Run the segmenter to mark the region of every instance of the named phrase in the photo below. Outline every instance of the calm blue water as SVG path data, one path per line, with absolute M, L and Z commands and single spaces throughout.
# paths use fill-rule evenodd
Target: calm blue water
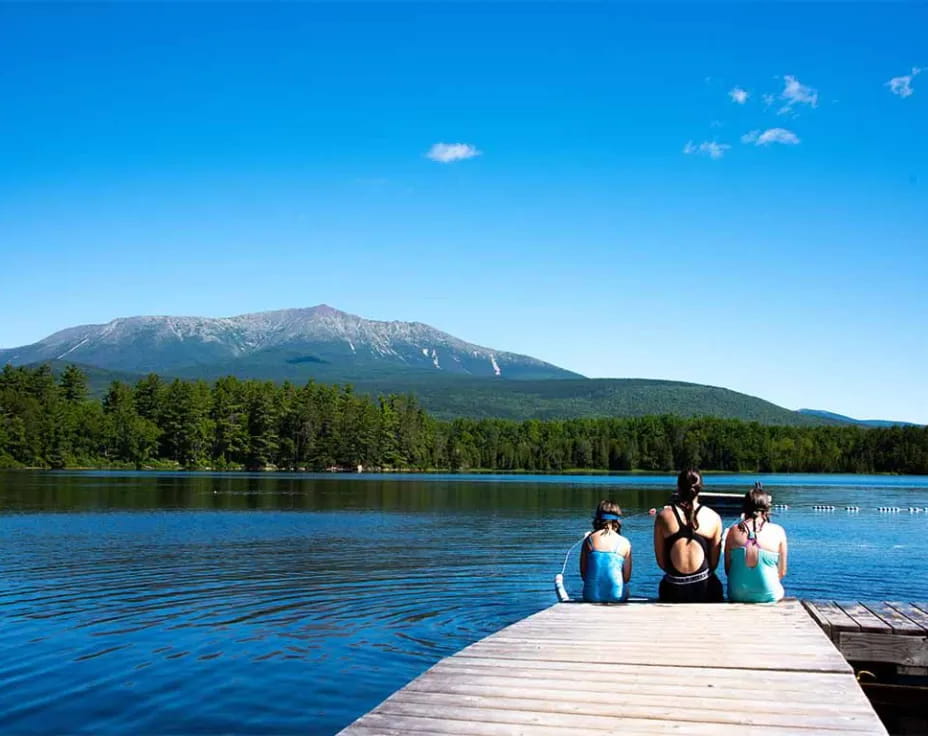
M 2 732 L 46 734 L 333 733 L 437 661 L 469 643 L 554 602 L 551 584 L 568 547 L 581 537 L 600 497 L 614 497 L 629 514 L 663 503 L 673 484 L 667 476 L 583 477 L 529 476 L 331 476 L 259 474 L 13 473 L 0 473 L 0 720 Z M 879 514 L 875 506 L 928 507 L 928 477 L 760 476 L 777 501 L 792 506 L 777 518 L 788 530 L 791 548 L 787 595 L 819 598 L 928 600 L 928 575 L 923 556 L 928 513 Z M 645 515 L 628 517 L 625 529 L 635 548 L 634 595 L 655 596 L 659 575 L 651 553 L 651 518 Z M 743 491 L 758 477 L 709 476 L 706 490 Z M 574 554 L 569 565 L 568 589 L 580 591 Z M 815 502 L 843 507 L 831 513 L 810 511 Z M 860 505 L 860 514 L 847 514 L 844 505 Z

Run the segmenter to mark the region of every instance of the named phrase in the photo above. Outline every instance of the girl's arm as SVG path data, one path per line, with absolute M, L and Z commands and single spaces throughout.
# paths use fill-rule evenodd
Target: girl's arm
M 778 573 L 781 579 L 787 575 L 787 541 L 785 531 L 783 531 L 779 547 Z
M 587 560 L 588 546 L 588 542 L 585 538 L 581 547 L 581 551 L 579 563 L 580 567 L 580 572 L 581 578 L 585 579 L 586 566 Z
M 718 523 L 713 536 L 711 540 L 712 544 L 709 551 L 709 567 L 710 571 L 714 571 L 718 564 L 721 552 L 722 521 L 720 517 L 718 517 Z
M 724 551 L 724 567 L 726 575 L 729 574 L 731 563 L 731 551 L 730 542 L 732 534 L 732 530 L 730 527 L 725 538 Z
M 623 579 L 624 583 L 628 583 L 630 579 L 632 571 L 632 550 L 630 544 L 624 561 L 623 568 Z
M 660 513 L 655 519 L 653 540 L 655 557 L 659 568 L 666 571 L 666 559 L 663 530 L 662 527 L 663 525 Z

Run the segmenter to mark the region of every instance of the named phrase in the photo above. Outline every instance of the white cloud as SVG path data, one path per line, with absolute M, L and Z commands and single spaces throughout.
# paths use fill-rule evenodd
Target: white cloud
M 432 145 L 426 155 L 427 158 L 440 163 L 451 163 L 456 161 L 469 159 L 481 155 L 482 152 L 477 149 L 474 145 L 465 143 L 437 143 Z
M 731 98 L 733 102 L 743 105 L 747 100 L 750 95 L 747 91 L 737 86 L 730 90 L 728 94 Z
M 747 133 L 741 137 L 741 142 L 747 144 L 752 143 L 757 146 L 763 146 L 775 143 L 790 145 L 800 144 L 800 140 L 796 134 L 783 128 L 772 128 L 762 132 L 758 130 L 754 130 Z
M 785 84 L 784 88 L 779 97 L 786 102 L 777 113 L 779 114 L 786 114 L 792 111 L 793 107 L 798 104 L 806 104 L 813 108 L 817 107 L 818 101 L 818 91 L 806 85 L 801 84 L 798 79 L 789 75 L 784 76 Z
M 761 96 L 767 109 L 768 108 L 774 105 L 776 100 L 775 95 L 771 94 L 765 94 Z
M 698 154 L 708 156 L 713 159 L 719 159 L 723 157 L 725 152 L 732 147 L 727 144 L 721 144 L 714 141 L 705 141 L 697 145 L 690 141 L 684 146 L 683 153 L 687 155 Z
M 903 98 L 909 97 L 914 91 L 911 86 L 912 79 L 920 73 L 923 69 L 913 66 L 911 74 L 890 79 L 886 84 L 892 93 Z

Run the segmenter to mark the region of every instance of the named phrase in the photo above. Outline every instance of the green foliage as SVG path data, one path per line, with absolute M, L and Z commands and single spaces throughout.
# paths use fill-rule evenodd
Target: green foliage
M 689 465 L 720 471 L 783 472 L 928 473 L 928 427 L 902 426 L 871 429 L 850 425 L 778 426 L 727 418 L 660 415 L 517 421 L 493 418 L 438 420 L 426 412 L 413 394 L 370 396 L 353 388 L 309 382 L 302 386 L 225 377 L 210 385 L 203 381 L 165 381 L 153 374 L 131 384 L 113 380 L 101 401 L 86 398 L 80 370 L 62 372 L 57 379 L 47 367 L 5 367 L 0 373 L 0 467 L 59 467 L 92 466 L 152 468 L 278 469 L 414 469 L 563 471 L 573 469 L 666 471 Z
M 354 391 L 374 397 L 389 394 L 414 394 L 421 406 L 436 419 L 451 420 L 458 418 L 499 418 L 516 420 L 646 416 L 651 415 L 710 416 L 754 421 L 774 425 L 816 426 L 853 423 L 819 415 L 792 411 L 755 397 L 718 387 L 675 381 L 648 379 L 612 379 L 552 378 L 537 380 L 458 376 L 418 371 L 388 372 L 378 376 L 367 373 L 357 376 L 344 372 L 324 377 L 329 383 L 353 381 Z M 113 379 L 133 383 L 140 379 L 137 375 L 113 372 L 86 365 L 80 368 L 87 375 L 92 394 L 103 397 Z M 290 377 L 301 385 L 309 377 L 281 376 L 259 365 L 239 366 L 230 363 L 225 369 L 240 379 L 282 380 Z M 67 364 L 54 360 L 50 364 L 57 375 L 67 369 Z M 157 376 L 149 376 L 147 380 L 157 380 Z
M 374 395 L 385 393 L 410 393 L 415 395 L 425 409 L 438 419 L 475 418 L 528 420 L 674 415 L 690 417 L 707 416 L 755 421 L 773 425 L 817 426 L 835 423 L 821 417 L 800 414 L 755 397 L 718 387 L 682 382 L 647 379 L 593 379 L 509 380 L 486 378 L 452 378 L 429 375 L 357 382 L 356 390 Z

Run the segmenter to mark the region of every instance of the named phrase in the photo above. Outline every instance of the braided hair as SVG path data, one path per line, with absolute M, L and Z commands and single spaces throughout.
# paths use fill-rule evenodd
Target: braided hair
M 742 533 L 748 534 L 747 522 L 750 518 L 754 520 L 755 533 L 760 531 L 769 520 L 769 516 L 771 509 L 771 496 L 763 488 L 761 483 L 755 482 L 754 487 L 745 494 L 742 508 L 743 517 L 738 526 Z M 758 528 L 758 519 L 762 523 Z
M 677 503 L 684 512 L 687 524 L 694 530 L 698 529 L 698 521 L 695 514 L 695 500 L 702 488 L 702 480 L 700 472 L 694 468 L 689 468 L 680 472 L 677 479 Z

